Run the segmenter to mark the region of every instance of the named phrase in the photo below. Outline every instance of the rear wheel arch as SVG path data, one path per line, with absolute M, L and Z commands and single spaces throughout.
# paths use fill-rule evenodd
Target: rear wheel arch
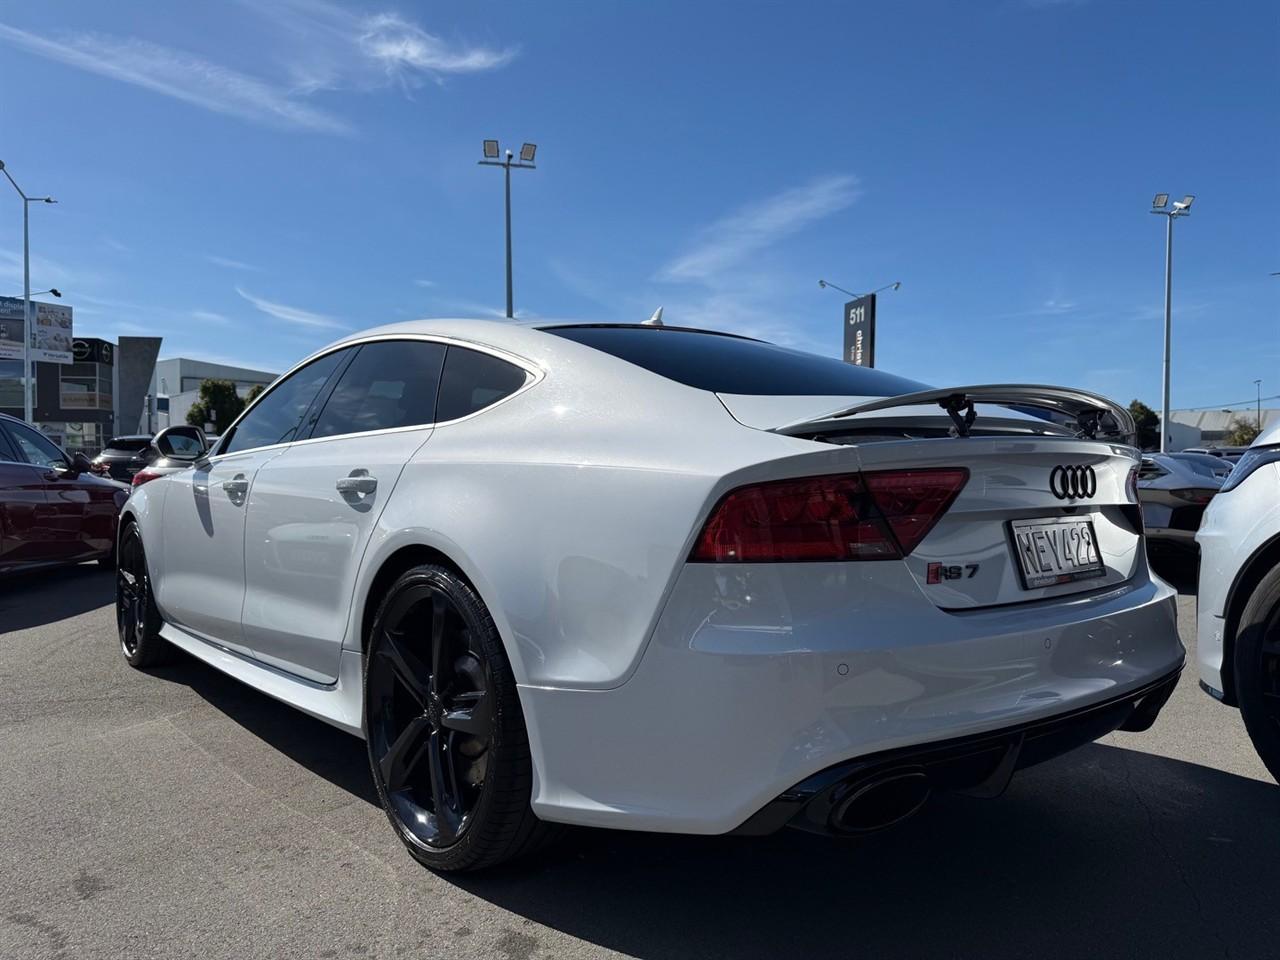
M 368 649 L 371 629 L 381 600 L 400 577 L 409 570 L 422 565 L 439 565 L 456 572 L 488 607 L 488 601 L 462 567 L 443 551 L 425 544 L 410 544 L 400 547 L 382 561 L 364 596 L 360 622 L 360 647 L 362 654 Z
M 1234 666 L 1236 636 L 1242 615 L 1254 592 L 1270 571 L 1280 566 L 1280 533 L 1258 548 L 1237 574 L 1228 593 L 1224 611 L 1222 678 L 1223 686 L 1223 702 L 1232 706 L 1239 706 L 1235 685 Z

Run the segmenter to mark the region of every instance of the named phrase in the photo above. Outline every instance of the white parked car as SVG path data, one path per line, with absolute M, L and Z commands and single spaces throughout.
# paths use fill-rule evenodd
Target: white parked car
M 1280 425 L 1269 428 L 1245 451 L 1206 512 L 1197 537 L 1200 550 L 1197 645 L 1201 686 L 1214 697 L 1239 709 L 1253 743 L 1271 774 L 1280 781 Z
M 1183 666 L 1172 589 L 1148 573 L 1136 495 L 1132 420 L 1123 408 L 1082 390 L 1014 385 L 930 389 L 909 380 L 741 337 L 664 326 L 418 321 L 355 335 L 311 356 L 269 387 L 192 467 L 137 486 L 123 514 L 118 607 L 122 650 L 135 667 L 152 663 L 170 643 L 262 691 L 366 739 L 374 782 L 394 829 L 417 859 L 436 869 L 471 869 L 499 862 L 539 844 L 554 823 L 705 834 L 767 832 L 787 824 L 843 835 L 880 827 L 914 812 L 933 788 L 997 795 L 1015 770 L 1115 730 L 1149 727 Z M 1025 414 L 1045 410 L 1069 426 Z

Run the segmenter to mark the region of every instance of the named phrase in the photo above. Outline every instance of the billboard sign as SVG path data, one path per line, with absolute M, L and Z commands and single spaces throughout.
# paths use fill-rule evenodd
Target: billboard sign
M 23 315 L 24 301 L 20 298 L 0 297 L 0 359 L 14 359 L 21 360 L 23 355 Z
M 35 339 L 31 352 L 31 362 L 48 362 L 68 364 L 73 362 L 72 309 L 66 306 L 32 301 L 31 306 L 34 321 Z M 0 359 L 23 359 L 24 303 L 22 298 L 0 297 Z
M 867 367 L 874 367 L 875 340 L 876 296 L 874 293 L 862 296 L 845 304 L 843 317 L 844 333 L 844 360 L 852 364 Z
M 73 362 L 72 308 L 68 306 L 44 303 L 32 303 L 35 316 L 35 342 L 32 354 L 32 360 L 37 361 L 69 364 Z

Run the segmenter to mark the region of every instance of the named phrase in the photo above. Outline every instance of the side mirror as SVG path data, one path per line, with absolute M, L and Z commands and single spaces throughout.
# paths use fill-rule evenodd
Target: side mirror
M 70 469 L 70 474 L 77 475 L 92 472 L 92 463 L 88 457 L 81 451 L 77 451 L 72 457 Z
M 163 457 L 183 461 L 193 462 L 199 459 L 207 452 L 208 446 L 204 432 L 197 427 L 189 425 L 174 425 L 163 430 L 152 440 L 152 444 Z

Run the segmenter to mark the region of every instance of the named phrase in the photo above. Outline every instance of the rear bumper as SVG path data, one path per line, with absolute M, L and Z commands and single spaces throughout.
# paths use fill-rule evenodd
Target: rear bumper
M 835 815 L 845 797 L 860 786 L 890 775 L 923 774 L 930 788 L 964 792 L 980 796 L 996 796 L 1004 790 L 1014 772 L 1068 752 L 1117 730 L 1139 732 L 1150 728 L 1177 684 L 1182 668 L 1124 696 L 1042 720 L 1010 727 L 996 732 L 881 753 L 832 766 L 790 788 L 733 832 L 746 835 L 766 834 L 788 825 L 815 832 L 840 834 L 851 831 L 842 827 Z
M 637 668 L 628 682 L 607 691 L 521 686 L 535 768 L 534 809 L 543 819 L 607 827 L 710 834 L 730 832 L 796 785 L 833 766 L 894 751 L 1002 732 L 1105 704 L 1127 702 L 1181 668 L 1185 653 L 1177 636 L 1175 594 L 1167 584 L 1144 573 L 1123 586 L 1070 598 L 958 613 L 943 611 L 925 599 L 904 565 L 889 563 L 797 565 L 688 565 L 682 572 Z

